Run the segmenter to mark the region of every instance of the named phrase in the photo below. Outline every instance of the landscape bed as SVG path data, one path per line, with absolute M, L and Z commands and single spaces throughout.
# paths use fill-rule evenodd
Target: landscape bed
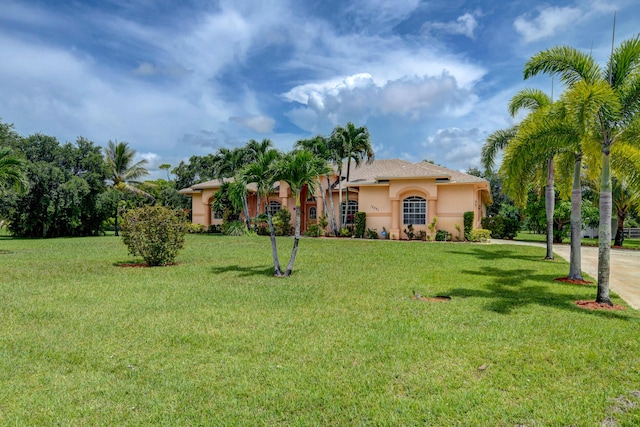
M 575 301 L 595 299 L 595 285 L 575 285 L 552 280 L 567 275 L 569 265 L 563 261 L 543 261 L 544 247 L 330 239 L 303 239 L 293 275 L 289 279 L 274 278 L 268 237 L 190 235 L 174 266 L 150 268 L 124 268 L 118 265 L 136 263 L 118 237 L 29 240 L 0 238 L 0 425 L 423 425 L 508 426 L 573 425 L 640 425 L 640 313 L 613 297 L 626 311 L 592 311 L 576 306 Z M 282 263 L 287 262 L 292 238 L 278 238 Z M 451 297 L 445 301 L 431 301 L 436 296 Z

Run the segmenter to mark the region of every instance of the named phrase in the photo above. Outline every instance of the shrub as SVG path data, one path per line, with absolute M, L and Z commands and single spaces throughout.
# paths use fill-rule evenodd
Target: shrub
M 327 226 L 328 226 L 328 219 L 325 213 L 324 213 L 318 218 L 317 223 L 318 225 L 322 231 L 325 231 Z
M 366 213 L 364 212 L 356 212 L 354 218 L 354 233 L 356 238 L 361 238 L 364 236 L 366 225 Z
M 245 222 L 241 220 L 234 220 L 232 221 L 225 221 L 222 226 L 222 230 L 225 235 L 232 236 L 241 236 L 245 235 L 247 231 Z
M 474 215 L 473 211 L 468 211 L 463 214 L 463 218 L 464 234 L 465 239 L 470 240 L 469 237 L 470 232 L 471 232 L 473 227 Z
M 378 234 L 377 229 L 372 229 L 368 228 L 366 231 L 365 237 L 368 239 L 377 239 L 379 238 Z
M 340 236 L 343 237 L 351 237 L 353 234 L 351 229 L 347 227 L 342 227 L 340 230 Z
M 497 216 L 483 218 L 481 222 L 483 229 L 490 230 L 493 238 L 500 239 L 513 239 L 517 234 L 520 228 L 520 222 L 517 220 L 505 217 L 501 215 L 495 215 Z
M 288 236 L 292 234 L 291 231 L 292 228 L 290 224 L 291 218 L 291 214 L 288 209 L 280 209 L 272 218 L 272 222 L 277 236 Z
M 205 226 L 201 224 L 190 223 L 188 226 L 187 232 L 191 234 L 197 234 L 204 233 L 205 231 Z
M 184 245 L 184 237 L 190 225 L 186 222 L 186 215 L 183 211 L 173 210 L 160 206 L 146 206 L 128 211 L 123 217 L 122 230 L 123 243 L 128 247 L 130 254 L 142 257 L 149 266 L 162 266 L 174 261 L 178 252 Z
M 484 229 L 476 229 L 471 231 L 469 234 L 468 240 L 472 241 L 473 242 L 486 242 L 490 237 L 491 239 L 491 231 Z
M 319 225 L 315 224 L 310 224 L 307 228 L 307 229 L 304 233 L 305 236 L 312 237 L 319 237 L 322 233 L 322 231 Z
M 425 230 L 419 230 L 418 235 L 418 239 L 424 241 L 426 240 L 427 235 Z
M 405 236 L 406 234 L 408 240 L 413 240 L 416 236 L 416 232 L 415 234 L 414 228 L 412 224 L 409 224 L 407 228 L 405 229 L 404 230 Z
M 427 226 L 429 230 L 430 234 L 430 240 L 433 239 L 434 235 L 437 226 L 438 218 L 437 216 L 434 216 L 432 222 L 429 224 Z
M 213 233 L 218 234 L 222 233 L 222 226 L 218 224 L 213 224 L 208 227 L 207 233 Z
M 435 238 L 436 241 L 447 241 L 451 240 L 451 235 L 448 231 L 444 230 L 437 230 Z

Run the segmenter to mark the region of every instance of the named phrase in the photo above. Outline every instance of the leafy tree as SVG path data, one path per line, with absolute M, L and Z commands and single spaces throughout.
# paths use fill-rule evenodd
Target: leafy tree
M 134 149 L 130 148 L 127 142 L 117 142 L 109 141 L 105 150 L 105 159 L 109 172 L 109 179 L 113 188 L 126 194 L 126 192 L 144 196 L 152 200 L 154 199 L 151 195 L 138 188 L 139 183 L 138 178 L 149 174 L 147 170 L 144 166 L 148 163 L 144 159 L 134 163 L 134 159 L 136 152 Z M 119 236 L 118 223 L 118 209 L 115 210 L 115 235 Z
M 340 194 L 340 205 L 342 210 L 342 164 L 345 159 L 347 160 L 347 166 L 346 181 L 349 182 L 350 176 L 350 171 L 352 160 L 358 167 L 365 158 L 367 163 L 373 162 L 375 155 L 371 143 L 370 135 L 366 126 L 356 127 L 352 122 L 348 122 L 344 127 L 339 125 L 335 127 L 330 137 L 332 146 L 331 152 L 334 153 L 335 159 L 338 163 Z M 347 209 L 343 209 L 340 223 L 341 227 L 346 221 Z M 346 191 L 346 205 L 348 205 L 349 197 L 349 191 L 347 186 Z
M 300 233 L 301 207 L 301 194 L 302 190 L 305 186 L 311 191 L 313 191 L 318 176 L 327 174 L 331 170 L 325 160 L 315 157 L 313 153 L 305 150 L 298 150 L 283 156 L 277 163 L 275 167 L 277 177 L 281 180 L 286 182 L 290 187 L 292 192 L 295 196 L 296 204 L 296 213 L 294 242 L 290 259 L 286 270 L 283 276 L 289 276 L 293 270 L 295 260 L 299 243 Z
M 609 294 L 612 199 L 611 168 L 613 150 L 627 154 L 620 156 L 620 167 L 626 163 L 625 171 L 634 177 L 629 181 L 640 181 L 637 172 L 639 167 L 633 167 L 631 162 L 640 158 L 637 152 L 637 138 L 640 120 L 637 113 L 640 109 L 640 35 L 623 42 L 612 51 L 606 68 L 599 66 L 591 54 L 587 54 L 567 46 L 557 46 L 537 53 L 525 64 L 524 77 L 528 78 L 544 73 L 558 75 L 563 83 L 567 85 L 583 120 L 580 123 L 585 133 L 599 139 L 601 152 L 600 211 L 598 270 L 598 288 L 596 302 L 612 305 Z M 618 156 L 613 156 L 615 162 Z
M 209 154 L 204 156 L 191 156 L 188 163 L 181 161 L 179 165 L 171 170 L 171 172 L 175 177 L 175 185 L 177 190 L 190 187 L 195 184 L 216 178 L 214 171 L 214 165 L 215 159 L 213 154 Z

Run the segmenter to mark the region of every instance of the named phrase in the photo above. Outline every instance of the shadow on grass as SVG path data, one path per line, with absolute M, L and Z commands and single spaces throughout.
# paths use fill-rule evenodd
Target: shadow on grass
M 493 249 L 487 249 L 476 246 L 470 247 L 462 251 L 447 251 L 445 252 L 460 256 L 469 255 L 481 260 L 489 260 L 491 261 L 504 258 L 509 259 L 517 259 L 529 261 L 540 261 L 544 257 L 544 253 L 542 256 L 524 255 L 521 250 L 499 249 L 495 248 L 495 245 L 491 245 Z
M 461 271 L 461 273 L 492 278 L 492 282 L 485 285 L 485 289 L 469 288 L 456 288 L 446 292 L 451 297 L 462 297 L 483 298 L 487 299 L 486 309 L 501 314 L 511 314 L 518 309 L 532 304 L 609 318 L 625 320 L 631 320 L 635 317 L 618 312 L 601 310 L 586 310 L 575 305 L 575 301 L 580 299 L 574 295 L 553 293 L 550 289 L 554 275 L 535 274 L 535 270 L 523 269 L 508 270 L 489 267 L 483 267 L 477 271 Z M 539 285 L 533 284 L 525 285 L 525 281 L 532 281 L 549 282 L 549 285 Z M 594 289 L 594 301 L 595 299 L 595 287 Z
M 226 266 L 214 267 L 211 269 L 214 274 L 218 274 L 234 272 L 239 274 L 236 275 L 240 277 L 261 276 L 274 277 L 274 270 L 273 266 L 266 267 L 262 266 L 255 266 L 251 267 L 235 265 L 224 265 Z

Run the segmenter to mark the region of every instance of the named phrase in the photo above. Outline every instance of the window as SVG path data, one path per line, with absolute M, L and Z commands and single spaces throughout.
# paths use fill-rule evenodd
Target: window
M 358 212 L 358 201 L 349 200 L 348 202 L 348 206 L 346 206 L 347 202 L 346 201 L 342 203 L 341 208 L 341 217 L 344 217 L 345 211 L 345 205 L 346 207 L 346 224 L 353 224 L 354 222 L 354 217 L 356 212 Z
M 426 224 L 426 201 L 423 197 L 413 196 L 407 198 L 403 200 L 403 224 L 406 225 L 412 224 L 417 225 L 422 225 Z
M 316 220 L 317 218 L 317 208 L 312 206 L 312 207 L 309 208 L 309 220 Z
M 281 203 L 276 201 L 272 201 L 268 203 L 267 208 L 267 213 L 271 215 L 272 216 L 276 214 L 281 208 Z

